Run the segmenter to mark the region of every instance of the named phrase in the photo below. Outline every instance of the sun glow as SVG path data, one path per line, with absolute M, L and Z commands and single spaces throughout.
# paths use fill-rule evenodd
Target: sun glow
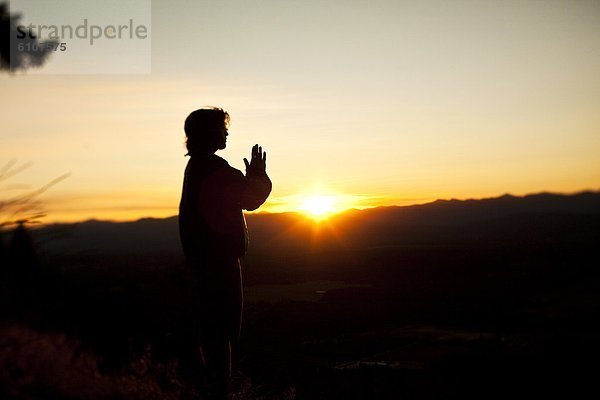
M 312 195 L 303 199 L 299 209 L 312 217 L 316 219 L 323 219 L 336 211 L 335 204 L 336 206 L 336 199 L 334 196 L 320 195 Z

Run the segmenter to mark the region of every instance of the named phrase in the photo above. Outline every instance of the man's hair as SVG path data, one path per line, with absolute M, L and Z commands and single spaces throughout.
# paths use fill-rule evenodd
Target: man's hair
M 216 133 L 224 127 L 228 128 L 230 120 L 229 114 L 221 108 L 213 107 L 208 107 L 194 111 L 186 118 L 184 126 L 186 137 L 186 146 L 188 151 L 188 155 L 192 155 L 197 152 L 204 150 L 214 150 L 214 146 L 216 139 Z

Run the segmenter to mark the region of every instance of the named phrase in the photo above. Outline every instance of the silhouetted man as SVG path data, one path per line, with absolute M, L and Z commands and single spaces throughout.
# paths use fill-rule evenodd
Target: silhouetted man
M 186 259 L 198 278 L 201 306 L 200 345 L 208 379 L 218 397 L 226 395 L 231 372 L 231 352 L 239 337 L 243 302 L 240 259 L 246 251 L 248 240 L 246 225 L 242 210 L 255 210 L 266 200 L 271 191 L 272 185 L 266 173 L 266 155 L 258 145 L 252 146 L 251 161 L 244 159 L 246 166 L 246 176 L 213 153 L 225 148 L 228 134 L 229 114 L 220 108 L 198 109 L 189 115 L 185 122 L 186 144 L 190 158 L 186 167 L 179 215 L 180 238 Z

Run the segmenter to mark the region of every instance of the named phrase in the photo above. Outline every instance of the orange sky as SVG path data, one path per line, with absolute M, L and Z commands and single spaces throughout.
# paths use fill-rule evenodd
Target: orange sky
M 52 58 L 42 70 L 16 75 L 0 74 L 0 115 L 2 122 L 0 164 L 14 158 L 34 165 L 0 186 L 2 198 L 8 198 L 25 189 L 6 186 L 21 182 L 35 188 L 66 172 L 72 174 L 42 196 L 47 221 L 70 221 L 91 218 L 127 220 L 147 216 L 162 217 L 176 214 L 185 162 L 183 122 L 189 112 L 205 105 L 223 106 L 232 116 L 228 148 L 220 154 L 240 170 L 254 143 L 260 143 L 268 152 L 268 171 L 274 183 L 273 194 L 261 211 L 297 210 L 306 195 L 319 193 L 339 196 L 338 208 L 421 203 L 440 198 L 474 198 L 548 191 L 568 192 L 600 188 L 600 23 L 600 2 L 537 2 L 399 2 L 395 1 L 353 2 L 215 2 L 152 1 L 152 73 L 144 75 L 52 75 Z

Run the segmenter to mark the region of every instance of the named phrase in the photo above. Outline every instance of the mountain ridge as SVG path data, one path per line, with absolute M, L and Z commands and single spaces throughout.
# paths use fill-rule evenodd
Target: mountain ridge
M 523 195 L 515 195 L 508 193 L 492 197 L 458 199 L 454 198 L 448 199 L 437 199 L 426 203 L 406 205 L 391 205 L 370 207 L 361 209 L 355 208 L 351 208 L 332 214 L 330 218 L 335 218 L 341 215 L 352 212 L 362 212 L 376 210 L 401 210 L 423 208 L 444 205 L 464 205 L 485 202 L 512 201 L 517 200 L 535 199 L 556 200 L 570 198 L 584 198 L 597 201 L 600 201 L 600 190 L 583 190 L 572 193 L 561 193 L 545 191 Z M 126 221 L 122 221 L 106 220 L 94 218 L 73 222 L 53 222 L 34 227 L 34 229 L 42 229 L 46 227 L 53 226 L 76 225 L 90 223 L 129 224 L 143 222 L 177 220 L 177 215 L 167 217 L 162 218 L 156 217 L 143 217 L 136 220 Z M 264 211 L 258 211 L 260 212 L 246 213 L 246 217 L 273 215 L 291 216 L 304 215 L 302 212 L 291 211 L 279 212 L 275 213 Z
M 246 214 L 251 240 L 250 252 L 269 252 L 274 250 L 307 252 L 309 248 L 325 250 L 345 245 L 354 248 L 386 245 L 447 244 L 470 240 L 489 243 L 509 240 L 535 242 L 539 241 L 588 240 L 594 235 L 595 224 L 600 218 L 600 192 L 585 191 L 570 195 L 543 193 L 519 197 L 510 195 L 478 200 L 440 200 L 422 205 L 378 207 L 361 210 L 348 210 L 318 223 L 296 212 Z M 165 218 L 148 218 L 127 222 L 118 222 L 91 220 L 77 223 L 48 225 L 35 230 L 35 235 L 44 248 L 55 254 L 78 253 L 83 254 L 94 253 L 101 254 L 116 253 L 131 254 L 162 253 L 181 257 L 177 216 Z

